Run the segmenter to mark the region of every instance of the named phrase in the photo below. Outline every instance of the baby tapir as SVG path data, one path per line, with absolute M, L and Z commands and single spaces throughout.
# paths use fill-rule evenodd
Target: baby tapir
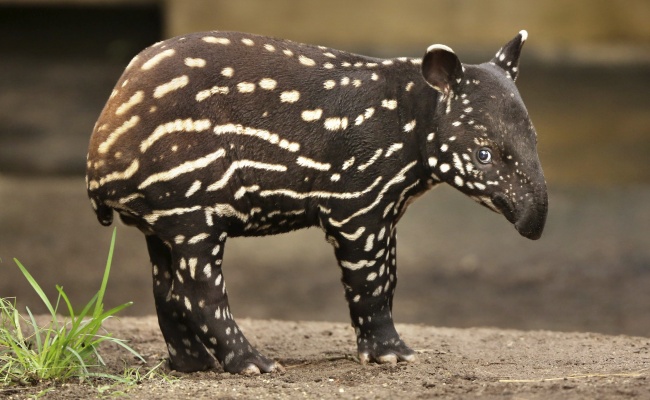
M 514 83 L 518 75 L 518 58 L 527 34 L 524 30 L 502 48 L 491 61 L 478 65 L 463 65 L 448 46 L 430 45 L 423 58 L 376 59 L 327 48 L 249 34 L 216 31 L 185 35 L 158 43 L 137 54 L 120 78 L 98 120 L 90 142 L 87 166 L 87 186 L 90 200 L 101 224 L 110 225 L 114 209 L 126 224 L 137 226 L 145 235 L 152 265 L 154 294 L 159 323 L 168 348 L 171 366 L 180 371 L 196 371 L 215 367 L 218 361 L 227 372 L 250 374 L 273 371 L 282 367 L 253 348 L 232 317 L 221 267 L 227 237 L 269 235 L 315 226 L 322 228 L 337 257 L 357 343 L 360 363 L 410 361 L 416 357 L 395 331 L 391 311 L 396 282 L 396 224 L 410 203 L 433 186 L 445 182 L 508 219 L 523 237 L 538 239 L 546 222 L 547 202 L 545 181 L 536 150 L 536 133 Z

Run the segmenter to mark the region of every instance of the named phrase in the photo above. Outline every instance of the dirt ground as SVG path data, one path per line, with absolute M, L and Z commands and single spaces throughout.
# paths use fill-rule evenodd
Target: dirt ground
M 523 331 L 480 328 L 462 329 L 436 328 L 419 325 L 398 325 L 402 337 L 418 351 L 418 362 L 410 364 L 360 366 L 353 358 L 355 344 L 353 330 L 345 324 L 325 322 L 294 322 L 242 319 L 239 324 L 258 348 L 284 365 L 285 372 L 246 377 L 215 371 L 187 374 L 179 374 L 166 370 L 172 379 L 164 380 L 157 378 L 129 388 L 117 386 L 103 394 L 122 392 L 129 399 L 215 399 L 248 398 L 370 399 L 467 398 L 544 399 L 554 398 L 575 399 L 650 398 L 649 370 L 650 362 L 650 339 L 630 336 L 608 336 L 590 333 L 564 333 L 545 331 Z M 106 328 L 118 337 L 127 338 L 135 349 L 145 356 L 149 364 L 154 365 L 167 353 L 154 317 L 131 318 L 109 321 Z M 0 389 L 0 396 L 9 399 L 23 399 L 47 389 L 45 399 L 79 399 L 99 397 L 96 387 L 71 383 L 66 385 L 40 386 L 15 390 Z M 106 348 L 104 354 L 111 371 L 117 373 L 126 365 L 135 366 L 140 365 L 130 354 L 115 348 Z

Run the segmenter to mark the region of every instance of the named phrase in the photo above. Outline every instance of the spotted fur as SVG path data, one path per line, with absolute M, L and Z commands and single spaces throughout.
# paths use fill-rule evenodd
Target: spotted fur
M 521 234 L 532 239 L 540 237 L 547 211 L 546 188 L 536 149 L 536 135 L 516 87 L 519 53 L 527 35 L 523 30 L 485 65 L 462 65 L 450 47 L 433 44 L 422 58 L 377 59 L 317 46 L 235 32 L 204 32 L 166 40 L 147 48 L 133 59 L 118 82 L 95 127 L 90 143 L 87 167 L 87 183 L 90 200 L 101 224 L 110 225 L 115 210 L 126 223 L 137 226 L 145 235 L 152 265 L 156 309 L 173 367 L 184 372 L 211 368 L 218 361 L 226 371 L 244 373 L 270 372 L 280 367 L 251 346 L 231 316 L 221 264 L 227 237 L 269 235 L 314 226 L 320 227 L 333 247 L 340 266 L 361 362 L 413 361 L 415 353 L 401 341 L 393 325 L 391 310 L 396 281 L 396 222 L 416 197 L 441 182 L 447 183 L 510 220 Z

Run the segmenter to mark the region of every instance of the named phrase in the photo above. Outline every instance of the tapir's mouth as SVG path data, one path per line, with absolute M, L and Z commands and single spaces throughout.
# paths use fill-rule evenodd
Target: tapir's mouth
M 517 231 L 523 236 L 531 240 L 535 240 L 540 238 L 544 229 L 547 215 L 547 196 L 545 190 L 542 195 L 534 196 L 531 200 L 522 202 L 518 207 L 506 196 L 502 194 L 497 194 L 492 198 L 492 202 L 497 209 L 503 214 L 508 221 L 512 223 Z
M 514 224 L 517 222 L 516 214 L 514 205 L 510 199 L 506 196 L 500 193 L 493 195 L 491 200 L 494 205 L 505 217 L 508 221 Z

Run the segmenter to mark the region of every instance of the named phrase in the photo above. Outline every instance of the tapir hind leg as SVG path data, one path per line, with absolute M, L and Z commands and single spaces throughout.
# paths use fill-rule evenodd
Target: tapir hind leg
M 156 235 L 146 235 L 147 246 L 152 266 L 154 299 L 160 327 L 166 343 L 170 357 L 170 365 L 172 369 L 184 372 L 197 371 L 209 369 L 215 365 L 215 358 L 209 354 L 202 342 L 188 338 L 189 329 L 185 318 L 178 314 L 173 304 L 170 303 L 174 283 L 172 266 L 171 251 Z
M 271 372 L 282 367 L 279 364 L 263 356 L 249 343 L 232 317 L 221 266 L 226 238 L 226 233 L 197 233 L 192 236 L 175 235 L 171 243 L 170 258 L 170 267 L 171 283 L 163 299 L 162 290 L 156 296 L 156 304 L 164 302 L 162 317 L 159 309 L 159 321 L 168 346 L 172 365 L 185 371 L 203 370 L 210 363 L 206 356 L 213 355 L 227 372 L 247 374 L 258 374 L 262 372 Z M 188 330 L 174 329 L 166 324 L 181 323 Z M 186 229 L 189 224 L 175 222 Z M 155 246 L 160 245 L 153 240 L 148 239 Z

